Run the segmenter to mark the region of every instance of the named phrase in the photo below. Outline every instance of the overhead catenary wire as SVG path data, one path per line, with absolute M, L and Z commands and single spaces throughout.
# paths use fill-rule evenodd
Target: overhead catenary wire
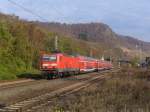
M 33 11 L 27 8 L 16 2 L 14 1 L 16 0 L 7 0 L 8 2 L 18 7 L 27 12 L 40 19 L 45 22 L 48 22 L 49 20 L 45 18 L 42 16 L 41 16 Z M 69 18 L 67 16 L 63 16 L 65 15 L 61 12 L 55 7 L 53 7 L 53 11 L 54 9 L 55 11 L 58 15 L 60 15 L 64 18 Z M 47 1 L 46 4 L 48 4 Z
M 18 3 L 13 0 L 7 0 L 8 2 L 20 8 L 26 12 L 30 13 L 31 14 L 36 17 L 37 17 L 45 22 L 46 22 L 50 21 L 48 20 L 47 19 L 43 17 L 31 10 L 25 7 Z M 57 13 L 63 17 L 64 18 L 66 18 L 61 12 L 56 9 L 56 6 L 55 9 L 54 9 L 56 13 Z M 58 50 L 58 38 L 57 34 L 55 38 L 57 40 L 57 44 L 55 41 L 55 49 Z
M 35 16 L 44 21 L 49 21 L 45 18 L 44 18 L 31 10 L 27 8 L 26 8 L 23 6 L 17 3 L 12 0 L 7 0 L 8 2 L 16 6 L 29 13 L 33 15 L 34 16 Z
M 21 5 L 17 3 L 12 0 L 9 0 L 7 1 L 14 5 L 29 13 L 33 15 L 46 22 L 48 22 L 48 20 L 42 17 L 31 10 L 26 8 Z M 58 44 L 57 46 L 58 42 L 56 40 L 55 45 L 55 49 L 58 50 L 58 46 L 57 48 Z M 58 40 L 57 34 L 55 38 Z

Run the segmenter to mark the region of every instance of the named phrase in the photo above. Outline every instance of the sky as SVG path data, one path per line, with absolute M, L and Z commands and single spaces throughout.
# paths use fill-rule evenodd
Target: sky
M 9 0 L 0 0 L 0 12 L 8 14 L 14 14 L 20 17 L 21 18 L 29 20 L 35 20 L 52 22 L 79 23 L 100 22 L 102 22 L 109 25 L 114 31 L 120 34 L 125 35 L 133 36 L 141 40 L 147 41 L 150 42 L 150 0 L 11 0 L 22 6 L 26 9 L 28 9 L 28 11 L 23 10 L 23 8 L 21 8 L 9 2 Z M 29 12 L 29 11 L 35 14 L 36 14 L 36 16 L 30 13 Z

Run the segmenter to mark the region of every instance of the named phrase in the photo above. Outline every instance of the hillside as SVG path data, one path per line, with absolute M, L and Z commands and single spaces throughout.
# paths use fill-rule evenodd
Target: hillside
M 116 49 L 114 48 L 121 49 L 126 55 L 127 53 L 127 57 L 134 57 L 136 52 L 137 55 L 139 50 L 141 48 L 143 51 L 143 55 L 148 55 L 150 52 L 150 43 L 139 40 L 133 37 L 120 35 L 114 32 L 108 25 L 101 23 L 94 23 L 76 24 L 69 24 L 51 23 L 44 23 L 38 22 L 35 24 L 37 24 L 41 27 L 46 29 L 49 31 L 56 32 L 63 35 L 67 35 L 71 37 L 77 38 L 82 40 L 95 42 L 100 44 L 101 45 L 105 47 L 107 47 L 111 49 Z M 136 46 L 139 46 L 140 48 L 136 48 Z
M 0 14 L 0 64 L 0 80 L 3 79 L 9 79 L 16 78 L 21 74 L 33 72 L 37 70 L 39 65 L 39 56 L 41 51 L 50 52 L 54 50 L 54 38 L 57 34 L 59 38 L 59 42 L 58 44 L 61 51 L 68 54 L 76 54 L 88 56 L 92 53 L 89 52 L 92 51 L 93 57 L 95 57 L 99 58 L 102 56 L 103 52 L 104 46 L 98 44 L 94 42 L 91 42 L 73 38 L 67 35 L 63 35 L 52 31 L 48 31 L 38 26 L 34 23 L 32 22 L 28 22 L 24 20 L 21 20 L 17 17 L 8 15 Z M 121 55 L 121 53 L 116 52 L 116 54 Z
M 16 78 L 21 75 L 19 74 L 34 72 L 38 70 L 39 62 L 39 56 L 41 51 L 50 52 L 54 50 L 54 39 L 56 35 L 60 38 L 58 43 L 60 51 L 61 51 L 67 54 L 76 55 L 92 56 L 97 58 L 101 58 L 104 54 L 106 58 L 107 57 L 112 57 L 117 59 L 121 57 L 126 58 L 130 57 L 134 57 L 136 53 L 135 46 L 141 42 L 143 43 L 144 54 L 148 54 L 149 48 L 150 48 L 150 44 L 145 42 L 140 41 L 130 37 L 119 36 L 108 26 L 102 23 L 75 24 L 69 24 L 71 25 L 66 24 L 52 23 L 30 22 L 25 20 L 21 20 L 17 17 L 13 15 L 8 15 L 0 14 L 0 79 L 9 79 Z

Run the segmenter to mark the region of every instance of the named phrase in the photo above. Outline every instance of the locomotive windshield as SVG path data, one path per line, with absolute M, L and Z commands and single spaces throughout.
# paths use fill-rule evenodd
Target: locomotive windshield
M 43 61 L 56 61 L 57 57 L 56 59 L 56 56 L 43 56 Z

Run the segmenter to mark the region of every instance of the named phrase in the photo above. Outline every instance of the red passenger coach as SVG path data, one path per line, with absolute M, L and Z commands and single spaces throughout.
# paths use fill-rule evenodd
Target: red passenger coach
M 96 61 L 94 59 L 87 57 L 82 56 L 78 57 L 79 59 L 79 68 L 81 73 L 88 72 L 90 72 L 95 71 L 96 67 Z

